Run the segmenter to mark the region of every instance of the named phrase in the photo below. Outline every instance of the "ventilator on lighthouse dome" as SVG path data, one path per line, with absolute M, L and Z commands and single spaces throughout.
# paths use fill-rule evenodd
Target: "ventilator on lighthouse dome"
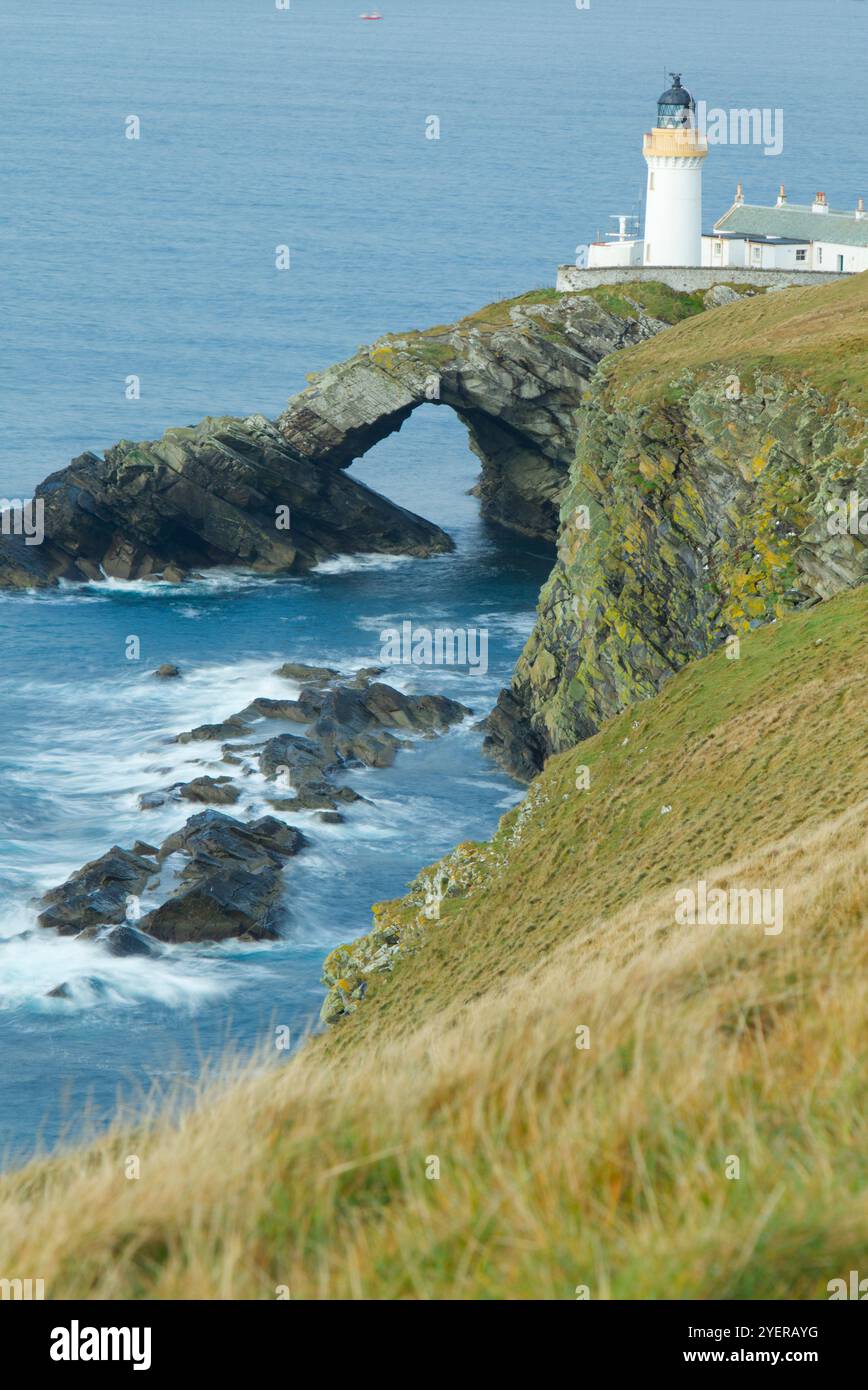
M 656 127 L 644 136 L 643 153 L 648 168 L 643 262 L 647 265 L 681 267 L 701 265 L 702 252 L 702 168 L 709 149 L 704 135 L 697 129 L 695 100 L 682 83 L 681 74 L 672 73 L 672 86 L 659 97 Z

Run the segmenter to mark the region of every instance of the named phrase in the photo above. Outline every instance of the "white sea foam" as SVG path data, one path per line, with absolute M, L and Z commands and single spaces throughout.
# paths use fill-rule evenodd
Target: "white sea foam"
M 61 580 L 56 590 L 39 591 L 45 593 L 62 594 L 86 592 L 112 596 L 139 596 L 159 599 L 164 602 L 169 598 L 192 594 L 196 595 L 234 593 L 240 590 L 272 587 L 278 584 L 289 583 L 296 587 L 304 583 L 298 576 L 262 574 L 258 572 L 234 567 L 223 566 L 204 569 L 176 584 L 160 578 L 129 580 L 106 576 L 98 580 L 75 581 Z
M 330 575 L 343 574 L 361 571 L 389 571 L 412 563 L 417 557 L 402 555 L 392 555 L 376 553 L 361 553 L 349 555 L 343 555 L 321 562 L 313 568 L 312 573 Z
M 536 614 L 535 610 L 530 609 L 520 613 L 498 612 L 477 614 L 472 620 L 472 624 L 480 627 L 511 632 L 523 638 L 529 637 L 536 623 Z
M 182 948 L 170 949 L 160 959 L 145 959 L 138 956 L 114 957 L 95 941 L 60 936 L 53 931 L 34 926 L 20 909 L 17 922 L 7 919 L 0 927 L 0 1011 L 37 1003 L 41 1009 L 82 1010 L 96 1005 L 160 1003 L 175 1008 L 195 1009 L 201 1003 L 226 994 L 251 981 L 251 967 L 234 960 L 231 971 L 222 970 L 220 960 Z M 52 998 L 49 991 L 63 985 L 69 988 L 70 998 Z

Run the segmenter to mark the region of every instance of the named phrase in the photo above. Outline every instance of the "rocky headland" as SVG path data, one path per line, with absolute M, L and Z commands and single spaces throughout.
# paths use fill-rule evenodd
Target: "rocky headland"
M 738 640 L 753 629 L 868 580 L 868 519 L 845 521 L 849 498 L 868 498 L 868 413 L 863 342 L 868 275 L 828 286 L 752 296 L 676 326 L 653 342 L 609 358 L 594 376 L 577 426 L 575 454 L 562 495 L 556 564 L 541 594 L 536 625 L 507 690 L 486 723 L 488 751 L 515 776 L 529 781 L 548 757 L 590 735 L 617 712 L 654 694 L 671 675 L 729 640 L 736 655 Z
M 119 445 L 101 461 L 89 454 L 41 486 L 46 506 L 45 583 L 61 574 L 171 577 L 207 563 L 236 563 L 291 573 L 337 551 L 392 549 L 427 555 L 451 544 L 447 536 L 349 479 L 346 467 L 426 402 L 449 405 L 464 422 L 482 466 L 478 492 L 486 516 L 523 533 L 557 540 L 557 559 L 510 687 L 483 722 L 486 750 L 519 780 L 532 781 L 550 756 L 589 737 L 620 711 L 654 695 L 682 667 L 728 643 L 734 657 L 750 631 L 859 585 L 868 577 L 868 526 L 832 524 L 847 498 L 868 496 L 868 353 L 863 345 L 868 275 L 829 285 L 762 294 L 719 287 L 703 298 L 651 284 L 616 286 L 584 293 L 536 292 L 441 328 L 388 337 L 316 377 L 277 420 L 207 421 L 193 430 L 170 431 L 158 445 Z M 281 672 L 301 685 L 294 699 L 260 699 L 216 724 L 203 725 L 176 736 L 182 742 L 218 742 L 229 774 L 203 775 L 143 794 L 142 810 L 174 801 L 209 806 L 153 854 L 115 849 L 46 897 L 42 922 L 72 932 L 122 924 L 121 903 L 149 884 L 163 895 L 136 929 L 161 940 L 199 939 L 210 912 L 215 936 L 266 937 L 274 931 L 275 885 L 284 859 L 301 849 L 304 837 L 270 816 L 246 826 L 220 810 L 239 801 L 239 779 L 256 771 L 274 786 L 267 803 L 280 814 L 306 810 L 337 821 L 357 794 L 340 781 L 348 766 L 389 767 L 407 734 L 437 734 L 469 711 L 440 697 L 408 697 L 379 682 L 376 668 L 349 678 L 288 663 Z M 30 582 L 10 541 L 0 553 L 7 583 Z M 154 881 L 155 868 L 177 854 L 187 859 L 171 889 Z M 441 900 L 424 874 L 418 885 L 423 919 Z M 272 513 L 280 503 L 292 503 L 292 530 L 275 532 Z M 324 976 L 332 991 L 343 989 L 338 958 Z M 374 932 L 374 956 L 392 948 Z
M 43 505 L 44 541 L 32 546 L 16 534 L 0 534 L 0 587 L 25 589 L 69 581 L 160 579 L 176 582 L 208 566 L 240 566 L 264 573 L 299 573 L 340 554 L 379 553 L 427 556 L 452 549 L 452 541 L 440 528 L 398 506 L 349 476 L 345 469 L 426 403 L 451 406 L 467 426 L 470 444 L 482 463 L 478 492 L 486 517 L 524 534 L 555 540 L 560 499 L 575 449 L 575 419 L 595 366 L 608 354 L 648 338 L 702 302 L 658 287 L 652 296 L 642 287 L 651 308 L 597 291 L 596 296 L 540 291 L 483 311 L 452 325 L 385 338 L 312 379 L 274 423 L 263 416 L 208 418 L 191 427 L 168 429 L 159 441 L 120 442 L 100 457 L 86 452 L 38 486 L 34 498 Z

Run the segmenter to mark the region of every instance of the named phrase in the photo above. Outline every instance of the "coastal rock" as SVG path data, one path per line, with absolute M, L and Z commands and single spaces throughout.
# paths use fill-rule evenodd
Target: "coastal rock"
M 177 735 L 175 741 L 182 744 L 193 742 L 198 742 L 224 740 L 241 737 L 250 732 L 250 724 L 240 715 L 234 715 L 219 723 L 201 725 L 189 731 L 183 732 Z
M 375 666 L 358 669 L 350 681 L 346 682 L 347 688 L 354 689 L 363 689 L 373 680 L 384 674 L 386 668 Z
M 188 859 L 181 873 L 181 887 L 139 922 L 140 930 L 163 942 L 192 943 L 223 940 L 232 937 L 257 940 L 274 938 L 280 929 L 277 910 L 283 864 L 307 843 L 300 831 L 269 815 L 251 823 L 240 822 L 219 812 L 209 810 L 191 818 L 183 828 L 166 839 L 159 849 L 161 861 L 176 853 Z
M 76 871 L 65 883 L 46 892 L 41 899 L 46 908 L 38 915 L 39 926 L 53 928 L 65 935 L 77 934 L 87 927 L 102 924 L 123 922 L 127 916 L 128 897 L 140 895 L 154 871 L 154 862 L 114 845 L 107 853 Z
M 255 716 L 271 719 L 282 719 L 305 724 L 311 723 L 321 711 L 324 697 L 320 691 L 304 687 L 300 693 L 298 700 L 279 700 L 264 698 L 258 698 L 251 703 L 239 717 L 244 718 Z
M 171 429 L 158 441 L 118 443 L 101 458 L 87 452 L 45 480 L 35 491 L 43 504 L 45 539 L 40 546 L 25 547 L 20 537 L 0 536 L 0 583 L 7 587 L 44 587 L 63 579 L 78 580 L 108 577 L 128 580 L 156 578 L 178 583 L 190 570 L 219 565 L 237 565 L 267 573 L 303 573 L 327 558 L 361 552 L 427 556 L 452 549 L 452 542 L 440 528 L 395 505 L 329 463 L 303 458 L 263 415 L 241 419 L 208 417 L 195 427 Z
M 502 690 L 493 711 L 477 726 L 484 731 L 483 750 L 516 779 L 525 782 L 531 781 L 542 768 L 546 753 L 545 742 L 535 734 L 528 722 L 525 708 L 510 690 Z
M 340 672 L 334 668 L 308 665 L 292 662 L 286 662 L 273 673 L 280 677 L 295 681 L 299 683 L 327 683 L 332 680 L 340 677 Z
M 240 792 L 228 777 L 213 778 L 209 776 L 202 776 L 187 783 L 178 785 L 177 790 L 180 797 L 185 800 L 220 805 L 233 804 L 239 800 Z
M 278 935 L 275 907 L 280 889 L 280 875 L 275 869 L 252 872 L 235 867 L 231 872 L 215 871 L 170 898 L 141 921 L 142 928 L 158 940 L 169 943 L 201 943 L 237 937 L 255 940 L 272 939 Z
M 259 754 L 259 767 L 263 775 L 271 781 L 282 775 L 287 784 L 297 789 L 305 785 L 324 783 L 327 773 L 339 770 L 340 762 L 334 756 L 330 756 L 320 743 L 311 738 L 287 734 L 283 734 L 267 741 Z
M 289 401 L 276 426 L 291 447 L 306 456 L 343 469 L 403 424 L 413 411 L 425 403 L 450 406 L 466 426 L 471 449 L 479 457 L 482 470 L 477 492 L 485 517 L 520 533 L 555 541 L 559 500 L 575 448 L 576 418 L 595 366 L 607 355 L 654 335 L 676 316 L 701 310 L 702 303 L 659 286 L 653 315 L 638 302 L 605 290 L 576 294 L 544 290 L 493 305 L 452 325 L 389 336 L 318 375 L 313 384 Z
M 180 677 L 180 669 L 175 665 L 168 662 L 157 667 L 153 673 L 155 677 L 162 679 L 168 679 Z
M 98 977 L 92 976 L 78 977 L 74 982 L 66 981 L 47 992 L 45 997 L 66 1000 L 74 999 L 76 992 L 84 992 L 93 997 L 104 998 L 109 992 L 109 988 L 106 982 Z
M 460 722 L 472 713 L 471 709 L 446 697 L 434 695 L 408 696 L 388 685 L 376 682 L 367 685 L 362 694 L 363 707 L 380 723 L 390 728 L 397 728 L 426 733 L 443 733 L 452 725 Z
M 206 566 L 237 565 L 265 573 L 303 573 L 329 557 L 369 552 L 429 556 L 454 548 L 443 530 L 390 502 L 345 473 L 348 466 L 425 404 L 450 406 L 467 428 L 470 447 L 481 461 L 481 476 L 475 490 L 486 518 L 523 534 L 555 542 L 560 502 L 574 450 L 576 426 L 592 375 L 604 357 L 642 342 L 683 317 L 703 311 L 702 295 L 680 294 L 654 283 L 563 293 L 545 289 L 490 306 L 451 325 L 387 337 L 318 375 L 273 424 L 264 417 L 208 417 L 193 427 L 169 429 L 159 441 L 120 442 L 100 457 L 86 452 L 45 480 L 35 492 L 44 504 L 45 541 L 28 548 L 21 537 L 0 536 L 0 587 L 44 587 L 60 580 L 141 579 L 180 583 Z
M 861 410 L 783 372 L 740 376 L 724 364 L 683 371 L 676 385 L 646 386 L 639 355 L 614 361 L 589 396 L 570 484 L 564 496 L 557 563 L 540 596 L 536 625 L 516 667 L 511 686 L 486 723 L 488 751 L 515 776 L 527 780 L 539 771 L 546 756 L 586 739 L 618 711 L 655 693 L 674 672 L 753 628 L 868 581 L 868 534 L 830 524 L 830 509 L 846 510 L 848 497 L 868 497 L 868 416 Z M 761 302 L 757 299 L 715 312 L 734 315 Z
M 120 957 L 139 956 L 154 958 L 161 954 L 160 948 L 145 935 L 128 924 L 124 924 L 113 928 L 99 939 L 111 955 Z
M 284 860 L 298 853 L 307 842 L 301 832 L 272 816 L 263 817 L 254 822 L 244 823 L 215 810 L 208 810 L 190 818 L 182 828 L 168 837 L 160 846 L 159 855 L 161 862 L 174 852 L 186 856 L 189 861 L 182 874 L 186 879 L 200 877 L 215 868 L 237 865 L 254 872 L 264 868 L 280 867 Z

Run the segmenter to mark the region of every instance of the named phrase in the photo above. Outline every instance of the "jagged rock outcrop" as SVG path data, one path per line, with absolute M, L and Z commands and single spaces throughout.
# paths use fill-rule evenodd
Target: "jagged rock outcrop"
M 440 528 L 394 504 L 329 463 L 302 458 L 265 417 L 206 419 L 195 427 L 169 430 L 158 442 L 120 442 L 101 458 L 87 452 L 40 484 L 35 495 L 44 507 L 44 542 L 27 548 L 20 536 L 0 536 L 0 586 L 43 587 L 59 579 L 142 578 L 162 577 L 175 583 L 192 570 L 215 565 L 240 565 L 263 572 L 303 572 L 326 558 L 360 552 L 404 553 L 423 556 L 452 549 L 452 542 Z
M 526 779 L 541 767 L 544 757 L 586 738 L 614 713 L 656 692 L 671 674 L 729 639 L 792 610 L 825 599 L 868 579 L 868 516 L 861 531 L 832 520 L 850 496 L 868 498 L 868 418 L 862 409 L 821 391 L 805 379 L 773 372 L 735 378 L 727 364 L 686 371 L 652 393 L 633 391 L 642 363 L 617 362 L 600 374 L 586 404 L 577 455 L 563 503 L 557 563 L 541 595 L 536 626 L 519 661 L 511 686 L 486 724 L 488 750 L 516 776 Z
M 157 869 L 152 859 L 131 852 L 114 845 L 110 850 L 97 859 L 86 864 L 61 885 L 47 891 L 42 898 L 45 907 L 38 919 L 40 926 L 54 928 L 62 935 L 75 935 L 92 926 L 123 923 L 127 915 L 129 898 L 138 896 Z
M 160 941 L 192 943 L 238 937 L 254 940 L 270 939 L 279 935 L 277 909 L 283 864 L 308 842 L 297 829 L 270 815 L 245 824 L 212 809 L 190 819 L 182 829 L 166 839 L 160 847 L 160 861 L 178 853 L 186 858 L 178 889 L 139 922 L 140 929 Z
M 595 366 L 606 355 L 650 337 L 668 324 L 626 297 L 609 308 L 607 295 L 564 294 L 547 289 L 492 306 L 452 325 L 381 339 L 352 358 L 314 376 L 310 387 L 291 400 L 276 425 L 291 446 L 307 457 L 344 467 L 400 427 L 416 408 L 427 403 L 450 406 L 467 427 L 470 444 L 483 469 L 477 491 L 486 517 L 522 533 L 555 541 L 559 501 L 575 448 L 576 416 Z M 689 297 L 665 292 L 658 311 L 665 315 Z

